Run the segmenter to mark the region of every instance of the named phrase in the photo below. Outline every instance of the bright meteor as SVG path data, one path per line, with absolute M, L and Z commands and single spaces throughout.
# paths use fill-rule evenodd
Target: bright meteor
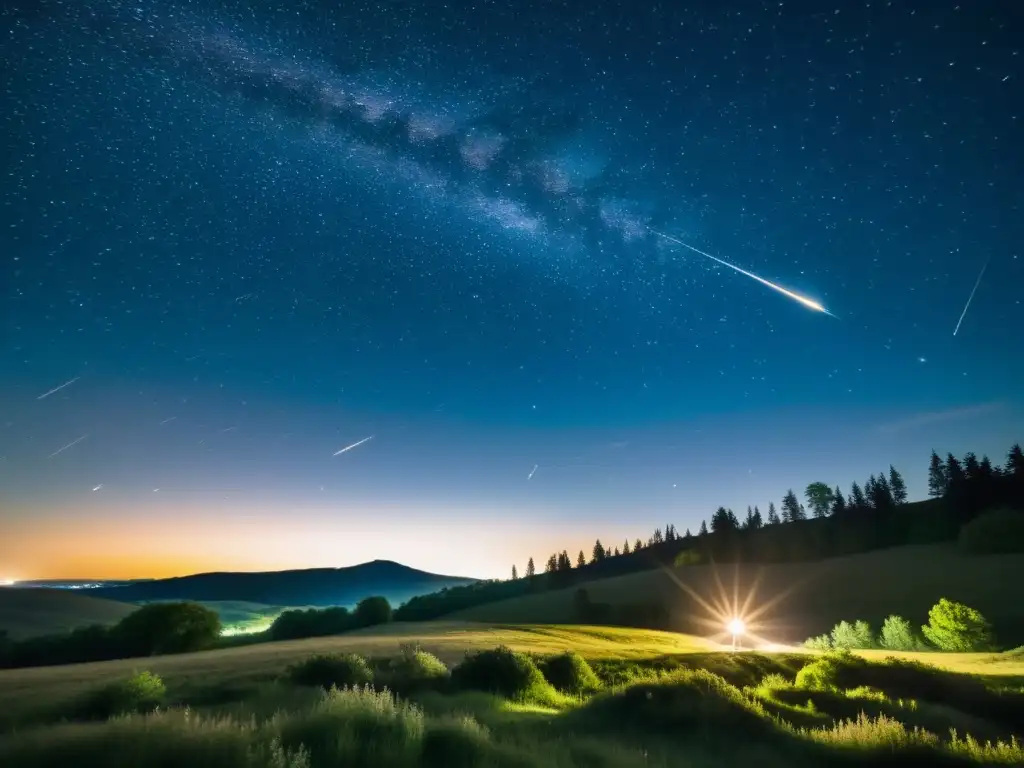
M 345 447 L 335 452 L 332 456 L 337 456 L 355 448 L 371 440 L 375 436 L 371 435 L 371 436 L 365 438 L 352 444 Z
M 649 228 L 650 232 L 662 238 L 682 246 L 754 280 L 772 289 L 812 310 L 826 314 L 832 317 L 837 317 L 819 303 L 780 286 L 755 274 L 692 246 L 678 239 L 655 230 Z

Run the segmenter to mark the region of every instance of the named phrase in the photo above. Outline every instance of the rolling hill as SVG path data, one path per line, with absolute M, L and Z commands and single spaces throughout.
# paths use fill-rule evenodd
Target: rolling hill
M 5 630 L 12 639 L 20 639 L 39 635 L 60 633 L 91 624 L 113 624 L 138 607 L 134 605 L 84 594 L 80 591 L 34 588 L 30 589 L 2 588 L 0 592 L 0 630 Z
M 591 601 L 615 604 L 660 601 L 670 610 L 671 629 L 706 635 L 724 631 L 724 618 L 714 616 L 688 590 L 708 603 L 723 605 L 722 615 L 733 612 L 728 606 L 750 599 L 748 611 L 738 611 L 757 627 L 756 634 L 775 642 L 797 642 L 828 631 L 840 620 L 866 619 L 877 630 L 884 618 L 895 612 L 918 626 L 927 622 L 929 608 L 942 597 L 963 602 L 981 611 L 992 623 L 1003 646 L 1024 644 L 1024 554 L 975 556 L 962 554 L 953 544 L 902 547 L 806 563 L 763 565 L 702 565 L 646 571 L 582 583 L 576 586 L 483 604 L 450 614 L 447 619 L 485 622 L 562 624 L 576 621 L 573 600 L 577 589 L 585 587 Z M 756 622 L 749 619 L 757 609 L 763 609 Z
M 263 572 L 218 572 L 138 582 L 122 586 L 99 588 L 89 591 L 94 596 L 127 602 L 182 600 L 205 602 L 218 601 L 238 601 L 285 607 L 306 606 L 350 606 L 367 596 L 384 596 L 395 606 L 415 596 L 435 592 L 444 588 L 472 583 L 475 579 L 434 574 L 415 569 L 390 561 L 375 560 L 371 562 L 344 568 L 328 568 Z

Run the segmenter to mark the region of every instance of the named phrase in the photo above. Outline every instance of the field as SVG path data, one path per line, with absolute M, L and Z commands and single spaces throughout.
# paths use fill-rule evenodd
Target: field
M 602 627 L 478 625 L 449 622 L 392 626 L 334 637 L 255 645 L 184 655 L 56 667 L 0 671 L 1 765 L 145 766 L 193 764 L 215 766 L 509 766 L 744 766 L 1021 764 L 1024 752 L 1011 738 L 1024 730 L 1024 654 L 906 654 L 968 675 L 917 665 L 904 666 L 829 657 L 793 649 L 769 653 L 725 651 L 716 643 L 695 636 Z M 370 658 L 375 682 L 401 695 L 355 690 L 326 694 L 288 674 L 287 667 L 319 653 L 357 652 Z M 157 673 L 166 684 L 165 712 L 105 721 L 81 708 L 99 692 L 143 669 Z M 459 667 L 467 651 L 493 649 L 502 644 L 529 657 L 484 653 L 489 662 Z M 414 641 L 455 671 L 405 649 L 404 665 L 384 658 L 402 657 L 401 645 Z M 545 660 L 569 649 L 588 660 L 565 668 Z M 821 666 L 829 684 L 815 684 L 805 672 Z M 68 718 L 93 722 L 57 723 Z
M 138 607 L 131 604 L 91 597 L 79 591 L 36 588 L 32 589 L 0 588 L 0 630 L 6 630 L 13 640 L 40 635 L 61 633 L 89 624 L 113 624 Z
M 900 614 L 916 625 L 926 623 L 929 608 L 943 596 L 979 609 L 993 624 L 1004 646 L 1024 645 L 1024 579 L 1024 555 L 963 556 L 952 544 L 896 548 L 808 563 L 757 566 L 705 565 L 650 571 L 583 583 L 592 601 L 619 604 L 643 599 L 663 601 L 672 614 L 672 630 L 708 634 L 709 626 L 698 618 L 720 622 L 689 593 L 688 589 L 710 604 L 742 604 L 750 596 L 750 612 L 762 610 L 757 618 L 758 634 L 774 642 L 799 643 L 808 637 L 829 631 L 840 620 L 866 619 L 877 629 L 888 614 Z M 452 619 L 486 622 L 532 623 L 560 623 L 574 620 L 573 601 L 575 586 L 477 606 L 451 615 Z

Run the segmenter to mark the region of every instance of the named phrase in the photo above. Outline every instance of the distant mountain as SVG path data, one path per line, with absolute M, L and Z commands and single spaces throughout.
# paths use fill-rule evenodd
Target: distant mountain
M 476 579 L 434 574 L 411 568 L 391 561 L 377 560 L 346 568 L 328 568 L 266 572 L 216 572 L 90 589 L 89 595 L 125 602 L 139 602 L 163 600 L 218 601 L 242 601 L 280 606 L 352 606 L 364 597 L 382 595 L 396 606 L 414 597 L 450 587 L 474 583 Z

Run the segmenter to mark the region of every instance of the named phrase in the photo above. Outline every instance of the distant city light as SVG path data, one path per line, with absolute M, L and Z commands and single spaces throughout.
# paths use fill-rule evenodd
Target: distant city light
M 0 587 L 7 587 L 14 586 L 17 582 L 13 579 L 0 579 Z

